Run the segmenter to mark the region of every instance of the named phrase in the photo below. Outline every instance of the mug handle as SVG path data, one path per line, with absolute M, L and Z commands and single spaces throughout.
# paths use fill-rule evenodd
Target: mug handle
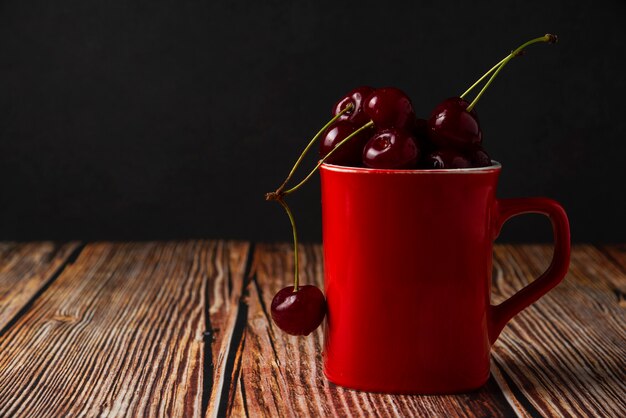
M 497 199 L 494 223 L 494 239 L 498 236 L 503 225 L 507 220 L 515 216 L 526 213 L 538 213 L 548 216 L 552 224 L 554 241 L 554 251 L 551 263 L 547 270 L 538 278 L 520 290 L 508 299 L 498 305 L 490 305 L 490 320 L 489 333 L 490 343 L 493 344 L 508 321 L 524 309 L 537 300 L 563 280 L 569 269 L 570 255 L 570 232 L 568 218 L 562 206 L 554 200 L 545 198 L 518 198 L 514 199 Z

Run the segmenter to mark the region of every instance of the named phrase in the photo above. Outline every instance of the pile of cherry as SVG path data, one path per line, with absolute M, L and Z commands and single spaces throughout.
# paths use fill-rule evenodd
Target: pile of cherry
M 527 46 L 540 42 L 555 43 L 557 39 L 556 35 L 547 34 L 525 43 L 513 51 L 489 70 L 460 96 L 447 99 L 435 107 L 428 120 L 416 118 L 410 98 L 398 88 L 384 88 L 358 87 L 347 94 L 335 105 L 332 118 L 308 144 L 294 165 L 286 179 L 275 191 L 266 194 L 266 199 L 276 201 L 285 209 L 292 226 L 294 249 L 294 267 L 293 286 L 284 287 L 274 296 L 271 306 L 271 315 L 278 328 L 292 335 L 307 335 L 320 325 L 326 315 L 326 301 L 321 289 L 311 285 L 299 285 L 298 240 L 295 219 L 285 199 L 308 181 L 324 162 L 338 165 L 379 169 L 457 169 L 488 166 L 493 163 L 482 147 L 482 132 L 474 107 L 491 83 L 508 62 L 515 57 L 522 55 Z M 291 188 L 287 186 L 306 154 L 320 137 L 320 161 L 303 180 Z M 466 96 L 488 77 L 487 81 L 471 103 L 465 100 Z
M 376 89 L 364 86 L 354 89 L 337 102 L 332 112 L 337 119 L 323 134 L 320 144 L 320 157 L 324 158 L 328 154 L 341 142 L 360 128 L 366 126 L 328 157 L 325 162 L 342 166 L 365 167 L 383 169 L 444 169 L 482 167 L 491 165 L 491 159 L 482 147 L 482 134 L 478 118 L 474 110 L 468 111 L 469 102 L 458 97 L 449 98 L 436 106 L 428 120 L 416 118 L 410 98 L 401 90 L 393 87 Z

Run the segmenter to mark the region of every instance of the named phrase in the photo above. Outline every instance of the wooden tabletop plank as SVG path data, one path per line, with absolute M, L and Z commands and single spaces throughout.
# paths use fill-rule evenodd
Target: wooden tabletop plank
M 595 247 L 583 245 L 573 247 L 570 272 L 563 282 L 540 300 L 512 320 L 505 329 L 492 349 L 493 357 L 498 373 L 493 374 L 505 389 L 507 397 L 515 400 L 517 407 L 546 416 L 625 416 L 626 370 L 626 314 L 614 292 L 615 288 L 626 286 L 626 277 L 621 269 Z M 505 245 L 496 247 L 494 262 L 494 301 L 499 302 L 539 276 L 547 266 L 552 255 L 552 246 L 540 245 L 519 246 Z
M 237 363 L 238 349 L 242 343 L 242 334 L 247 316 L 247 306 L 244 300 L 248 283 L 247 278 L 252 260 L 250 252 L 250 245 L 246 243 L 231 243 L 230 248 L 218 249 L 212 262 L 216 273 L 213 278 L 207 294 L 208 306 L 205 342 L 210 345 L 211 349 L 205 357 L 205 365 L 208 369 L 204 387 L 203 408 L 206 416 L 218 416 L 225 407 L 233 393 L 232 389 L 235 383 L 232 377 L 233 369 Z
M 618 266 L 622 273 L 626 274 L 626 244 L 622 244 L 620 245 L 604 245 L 599 247 L 599 249 L 604 255 Z M 614 276 L 610 276 L 609 279 L 612 288 L 619 303 L 622 308 L 626 308 L 626 281 L 622 280 L 616 280 Z
M 204 350 L 205 312 L 207 299 L 226 270 L 222 261 L 243 262 L 246 258 L 241 256 L 242 246 L 237 244 L 197 241 L 158 243 L 97 243 L 87 245 L 73 265 L 69 265 L 28 310 L 0 339 L 0 416 L 118 416 L 122 415 L 171 416 L 199 416 L 203 415 L 202 402 L 205 358 L 212 357 Z
M 599 247 L 599 250 L 618 265 L 619 265 L 623 272 L 626 272 L 626 244 L 621 244 L 619 245 L 603 245 Z
M 75 242 L 60 244 L 49 242 L 24 243 L 2 242 L 0 246 L 0 335 L 2 335 L 23 308 L 27 305 L 62 271 L 65 266 L 73 257 L 79 248 L 79 243 Z
M 124 415 L 243 416 L 454 416 L 563 416 L 625 416 L 625 321 L 622 290 L 626 289 L 623 247 L 578 246 L 573 249 L 571 271 L 562 285 L 510 322 L 493 349 L 492 378 L 479 392 L 452 396 L 400 396 L 366 393 L 342 388 L 329 383 L 323 375 L 321 357 L 322 333 L 319 329 L 308 337 L 291 337 L 278 330 L 270 319 L 268 309 L 275 292 L 293 280 L 292 249 L 285 244 L 251 246 L 242 242 L 193 241 L 157 243 L 89 243 L 74 261 L 81 247 L 40 244 L 0 244 L 0 276 L 6 284 L 0 307 L 14 306 L 0 338 L 0 416 Z M 493 299 L 496 304 L 540 274 L 551 258 L 551 246 L 502 246 L 495 247 Z M 302 281 L 322 286 L 323 272 L 321 245 L 301 246 Z M 7 301 L 32 286 L 18 280 L 22 277 L 37 289 L 20 303 Z
M 234 416 L 430 416 L 500 416 L 511 415 L 513 411 L 493 379 L 481 390 L 467 394 L 448 396 L 419 396 L 375 394 L 346 389 L 329 383 L 323 375 L 321 355 L 322 332 L 320 328 L 307 337 L 294 337 L 281 332 L 270 319 L 268 308 L 275 293 L 281 288 L 289 284 L 293 278 L 292 252 L 289 245 L 259 245 L 255 253 L 252 279 L 247 300 L 248 306 L 248 319 L 239 359 L 241 366 L 236 368 L 233 380 L 237 385 L 226 412 Z M 321 246 L 303 246 L 301 253 L 301 279 L 303 283 L 312 283 L 322 287 L 323 274 Z

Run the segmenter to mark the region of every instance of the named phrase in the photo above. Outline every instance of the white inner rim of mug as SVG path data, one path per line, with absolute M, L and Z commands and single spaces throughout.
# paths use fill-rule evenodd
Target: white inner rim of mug
M 399 174 L 447 174 L 470 173 L 482 173 L 500 170 L 502 166 L 499 162 L 491 159 L 491 165 L 484 167 L 463 168 L 443 169 L 382 169 L 362 167 L 351 167 L 324 163 L 320 166 L 322 168 L 334 171 L 358 173 L 376 173 Z

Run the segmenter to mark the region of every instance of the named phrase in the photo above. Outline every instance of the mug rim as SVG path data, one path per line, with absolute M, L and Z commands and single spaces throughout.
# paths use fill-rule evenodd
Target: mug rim
M 502 165 L 497 161 L 491 159 L 491 165 L 484 167 L 458 168 L 446 169 L 382 169 L 362 167 L 353 167 L 337 165 L 324 162 L 320 167 L 326 170 L 345 173 L 376 174 L 414 174 L 412 175 L 424 174 L 428 175 L 437 174 L 474 174 L 491 173 L 501 171 Z

